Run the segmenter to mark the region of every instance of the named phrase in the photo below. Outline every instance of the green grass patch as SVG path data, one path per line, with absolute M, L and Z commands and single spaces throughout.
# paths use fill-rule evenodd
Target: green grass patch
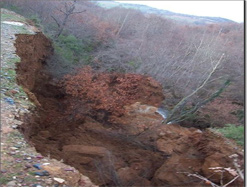
M 62 35 L 61 34 L 55 42 L 55 51 L 60 55 L 66 60 L 72 63 L 78 62 L 78 61 L 80 58 L 80 54 L 82 49 L 82 45 L 80 40 L 78 40 L 75 36 L 71 35 L 66 35 L 68 36 Z
M 56 54 L 62 58 L 64 62 L 64 64 L 66 64 L 69 66 L 74 64 L 78 64 L 82 62 L 83 62 L 84 65 L 88 65 L 92 62 L 92 58 L 91 53 L 95 48 L 93 44 L 89 42 L 83 41 L 77 38 L 73 35 L 69 34 L 70 35 L 60 35 L 54 42 L 54 46 Z
M 0 185 L 3 185 L 8 183 L 8 182 L 13 180 L 13 176 L 17 176 L 20 174 L 18 173 L 7 173 L 3 175 L 0 177 Z
M 34 171 L 32 176 L 26 176 L 24 179 L 25 182 L 32 182 L 33 183 L 39 181 L 33 176 L 35 176 Z
M 34 171 L 28 171 L 28 175 L 33 176 L 35 176 L 36 175 Z
M 21 12 L 21 8 L 17 6 L 14 5 L 14 4 L 6 2 L 0 2 L 0 7 L 14 12 L 18 14 L 22 13 Z
M 26 19 L 25 18 L 10 14 L 2 13 L 1 16 L 1 21 L 16 21 L 19 22 L 17 21 L 22 22 L 26 22 Z
M 27 29 L 23 24 L 23 26 L 9 25 L 19 34 L 33 34 L 31 31 L 27 30 Z
M 0 178 L 0 185 L 4 185 L 8 183 L 8 182 L 12 180 L 8 177 L 2 176 Z
M 22 134 L 20 132 L 16 131 L 12 131 L 8 133 L 10 134 L 7 135 L 7 141 L 13 142 L 14 140 L 19 139 L 17 140 L 22 139 L 24 138 Z
M 16 56 L 14 57 L 8 60 L 10 61 L 8 63 L 14 64 L 21 61 L 20 57 L 18 56 Z
M 235 140 L 238 145 L 244 146 L 244 126 L 237 126 L 233 124 L 226 124 L 226 126 L 222 128 L 215 129 L 216 131 L 221 133 L 222 134 L 227 138 Z
M 35 26 L 40 28 L 41 26 L 41 20 L 38 15 L 32 15 L 27 18 L 34 22 Z

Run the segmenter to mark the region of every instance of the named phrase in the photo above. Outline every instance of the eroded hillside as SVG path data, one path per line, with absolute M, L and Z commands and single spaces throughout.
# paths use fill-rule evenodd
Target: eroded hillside
M 44 155 L 48 155 L 59 160 L 63 159 L 68 164 L 76 168 L 82 173 L 88 176 L 95 184 L 103 186 L 205 186 L 204 181 L 196 177 L 190 176 L 187 174 L 195 174 L 202 176 L 219 185 L 226 184 L 236 177 L 236 179 L 228 186 L 240 186 L 244 183 L 239 175 L 226 168 L 235 170 L 232 155 L 236 155 L 239 164 L 243 167 L 243 153 L 235 144 L 219 135 L 215 134 L 209 130 L 202 131 L 198 129 L 181 127 L 177 124 L 163 124 L 161 116 L 155 111 L 165 97 L 162 92 L 162 86 L 152 78 L 135 74 L 121 74 L 99 73 L 88 70 L 79 70 L 77 74 L 69 75 L 64 79 L 58 80 L 48 73 L 46 61 L 53 53 L 52 43 L 41 33 L 34 35 L 18 35 L 16 41 L 16 51 L 21 60 L 17 67 L 17 82 L 22 85 L 30 100 L 35 103 L 36 108 L 32 113 L 22 116 L 23 123 L 21 130 L 30 143 L 34 145 L 37 151 Z M 215 167 L 222 167 L 223 174 L 216 172 Z

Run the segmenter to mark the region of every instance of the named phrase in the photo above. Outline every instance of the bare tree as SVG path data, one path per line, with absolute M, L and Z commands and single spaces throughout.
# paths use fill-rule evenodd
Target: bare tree
M 74 9 L 75 11 L 75 6 L 76 0 L 72 1 L 74 2 L 66 2 L 64 3 L 64 7 L 62 8 L 58 8 L 56 7 L 57 10 L 62 13 L 63 17 L 63 19 L 62 20 L 54 17 L 55 16 L 51 16 L 54 20 L 56 23 L 58 27 L 58 30 L 56 34 L 55 33 L 55 38 L 58 38 L 61 34 L 63 31 L 70 16 L 74 14 L 78 14 L 86 11 L 86 10 L 75 12 Z
M 205 87 L 205 86 L 209 81 L 213 74 L 214 73 L 221 62 L 224 55 L 224 52 L 218 61 L 212 69 L 208 76 L 202 83 L 199 87 L 198 87 L 191 93 L 187 96 L 185 97 L 179 102 L 175 105 L 168 117 L 166 121 L 167 123 L 172 122 L 179 122 L 184 120 L 188 118 L 190 115 L 191 114 L 195 113 L 200 107 L 211 101 L 222 93 L 229 84 L 231 82 L 228 80 L 214 93 L 209 97 L 206 99 L 196 103 L 194 107 L 184 110 L 185 106 L 189 99 L 195 95 L 198 92 Z

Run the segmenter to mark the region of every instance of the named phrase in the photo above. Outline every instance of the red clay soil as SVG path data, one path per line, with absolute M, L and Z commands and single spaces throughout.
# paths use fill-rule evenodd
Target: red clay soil
M 236 145 L 213 133 L 209 130 L 201 131 L 195 128 L 186 128 L 175 124 L 171 125 L 162 124 L 162 118 L 155 111 L 164 98 L 161 85 L 150 77 L 131 74 L 118 74 L 96 73 L 89 69 L 79 71 L 74 75 L 68 75 L 62 80 L 56 80 L 47 73 L 45 59 L 52 55 L 53 50 L 50 42 L 42 33 L 35 35 L 18 35 L 16 42 L 17 54 L 22 58 L 17 67 L 17 82 L 24 87 L 29 97 L 37 106 L 31 115 L 22 116 L 24 123 L 21 129 L 27 139 L 41 153 L 65 162 L 76 168 L 82 173 L 88 176 L 96 184 L 106 186 L 208 186 L 203 181 L 195 177 L 187 177 L 188 173 L 197 174 L 205 177 L 217 184 L 225 184 L 235 177 L 225 169 L 222 178 L 220 174 L 214 171 L 211 167 L 235 168 L 232 160 L 229 156 L 236 154 L 242 169 L 243 154 Z M 243 182 L 240 177 L 228 186 L 243 186 Z

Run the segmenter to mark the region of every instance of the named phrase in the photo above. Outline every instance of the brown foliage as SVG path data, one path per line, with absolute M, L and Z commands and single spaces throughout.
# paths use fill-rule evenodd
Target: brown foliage
M 121 74 L 99 73 L 93 72 L 90 67 L 86 67 L 79 70 L 76 75 L 66 75 L 63 83 L 65 87 L 66 93 L 87 102 L 87 103 L 92 109 L 105 111 L 114 115 L 119 115 L 123 114 L 124 110 L 123 106 L 135 103 L 137 101 L 148 104 L 155 105 L 159 105 L 164 98 L 162 93 L 162 89 L 159 83 L 158 83 L 150 77 L 146 77 L 141 75 L 133 74 Z
M 214 126 L 222 126 L 225 124 L 239 124 L 239 121 L 237 116 L 232 113 L 238 111 L 236 110 L 241 110 L 242 108 L 240 105 L 236 104 L 229 100 L 220 98 L 217 98 L 212 102 L 208 104 L 204 107 L 201 109 L 201 113 L 200 115 L 208 116 L 211 124 Z

